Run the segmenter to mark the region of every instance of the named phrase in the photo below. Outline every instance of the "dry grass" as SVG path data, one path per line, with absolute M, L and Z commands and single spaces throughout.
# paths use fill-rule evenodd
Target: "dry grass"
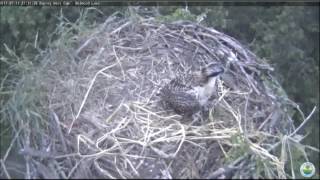
M 61 36 L 46 52 L 42 52 L 42 64 L 34 73 L 27 75 L 34 84 L 21 80 L 20 87 L 22 92 L 15 95 L 4 109 L 4 114 L 9 119 L 16 135 L 11 144 L 17 141 L 26 160 L 25 177 L 65 178 L 214 178 L 225 176 L 244 178 L 282 178 L 295 177 L 294 172 L 285 172 L 285 166 L 291 159 L 289 141 L 293 141 L 300 147 L 308 147 L 316 151 L 317 149 L 300 144 L 300 140 L 291 118 L 290 109 L 300 109 L 283 94 L 278 93 L 281 88 L 271 74 L 272 68 L 233 38 L 215 30 L 190 22 L 160 23 L 151 18 L 147 19 L 130 19 L 114 14 L 96 28 L 84 30 L 80 22 L 70 26 L 69 22 L 61 22 L 58 28 Z M 158 90 L 177 74 L 183 74 L 200 68 L 213 61 L 218 61 L 224 64 L 227 71 L 218 82 L 218 97 L 213 100 L 209 114 L 202 117 L 203 121 L 198 125 L 191 125 L 173 112 L 165 110 L 159 104 Z M 33 108 L 27 105 L 13 111 L 17 106 L 17 98 L 21 98 L 28 84 L 31 89 L 35 86 L 39 91 L 33 91 L 38 105 Z M 0 163 L 6 176 L 10 177 L 6 163 L 7 156 L 11 150 L 11 145 Z M 279 156 L 275 150 L 281 145 L 282 152 Z M 263 171 L 257 173 L 256 166 L 263 166 Z M 70 36 L 71 30 L 76 30 L 77 34 Z M 304 121 L 308 121 L 313 112 Z

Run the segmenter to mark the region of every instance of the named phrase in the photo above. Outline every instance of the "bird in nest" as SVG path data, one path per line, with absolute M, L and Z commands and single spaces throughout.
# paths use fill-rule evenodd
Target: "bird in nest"
M 173 79 L 161 89 L 159 94 L 165 108 L 171 108 L 177 113 L 185 117 L 189 117 L 198 112 L 207 105 L 208 101 L 216 91 L 216 82 L 220 75 L 224 73 L 224 68 L 222 64 L 214 62 L 209 64 L 204 68 L 200 71 L 196 72 L 183 76 L 179 76 Z

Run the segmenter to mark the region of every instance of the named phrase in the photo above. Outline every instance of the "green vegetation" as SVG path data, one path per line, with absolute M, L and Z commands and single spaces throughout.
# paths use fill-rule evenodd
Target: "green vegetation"
M 185 20 L 196 21 L 196 15 L 192 14 L 191 13 L 191 12 L 184 9 L 178 8 L 171 14 L 162 16 L 157 16 L 158 20 L 166 22 L 172 22 L 180 20 Z

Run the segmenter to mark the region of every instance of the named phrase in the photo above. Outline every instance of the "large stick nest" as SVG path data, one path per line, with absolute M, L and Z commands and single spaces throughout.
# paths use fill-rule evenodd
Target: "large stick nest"
M 272 178 L 287 177 L 284 168 L 284 161 L 273 152 L 282 135 L 292 133 L 294 128 L 285 95 L 281 94 L 281 88 L 271 74 L 272 68 L 236 40 L 228 35 L 192 22 L 182 21 L 171 23 L 162 23 L 149 19 L 136 20 L 121 18 L 115 15 L 108 18 L 103 24 L 88 32 L 83 32 L 68 38 L 64 37 L 56 41 L 55 45 L 43 55 L 45 59 L 40 71 L 35 72 L 38 82 L 47 93 L 40 102 L 48 112 L 48 118 L 41 128 L 34 126 L 32 122 L 27 123 L 25 133 L 21 136 L 22 152 L 27 159 L 29 177 L 98 178 L 209 178 L 225 177 L 258 178 L 263 176 Z M 214 61 L 222 63 L 227 70 L 218 81 L 218 97 L 213 100 L 209 114 L 202 117 L 204 121 L 197 125 L 190 125 L 172 111 L 165 110 L 159 105 L 160 98 L 156 95 L 162 86 L 177 75 L 199 70 L 207 64 Z M 265 170 L 259 173 L 255 168 L 262 163 Z

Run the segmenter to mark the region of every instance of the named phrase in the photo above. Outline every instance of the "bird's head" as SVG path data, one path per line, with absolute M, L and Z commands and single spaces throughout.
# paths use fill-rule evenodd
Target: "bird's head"
M 223 72 L 224 74 L 224 68 L 222 64 L 221 63 L 213 62 L 215 63 L 211 63 L 207 65 L 203 70 L 202 68 L 202 75 L 208 79 L 214 77 L 216 77 L 222 74 Z

